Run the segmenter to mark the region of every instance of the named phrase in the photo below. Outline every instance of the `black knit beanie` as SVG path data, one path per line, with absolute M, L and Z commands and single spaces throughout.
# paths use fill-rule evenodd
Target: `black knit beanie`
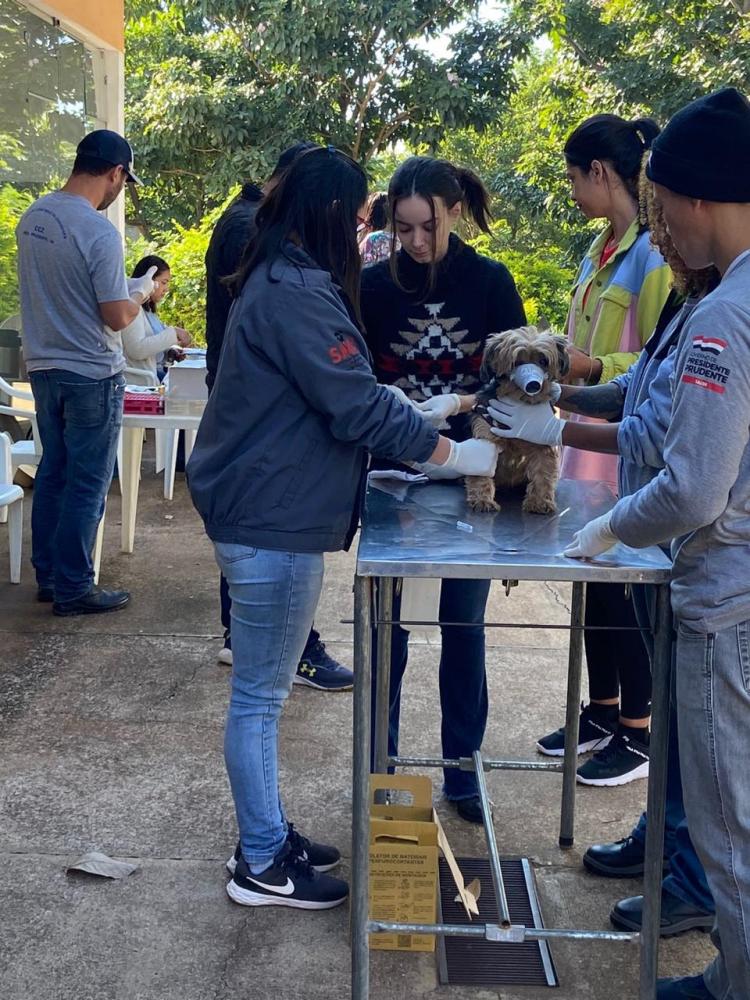
M 676 113 L 653 143 L 647 170 L 648 178 L 675 193 L 698 199 L 729 203 L 750 202 L 750 102 L 735 88 L 728 87 L 691 103 Z

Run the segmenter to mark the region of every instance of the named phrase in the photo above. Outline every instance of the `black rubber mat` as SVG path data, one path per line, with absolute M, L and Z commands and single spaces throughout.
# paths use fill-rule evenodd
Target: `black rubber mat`
M 437 956 L 441 984 L 477 986 L 518 985 L 557 986 L 558 982 L 547 942 L 499 943 L 477 938 L 451 937 L 438 937 Z M 455 902 L 456 888 L 446 862 L 440 859 L 440 891 L 441 921 L 447 924 L 498 923 L 497 908 L 488 859 L 456 858 L 467 885 L 477 877 L 480 881 L 479 916 L 470 922 L 461 904 Z M 542 924 L 532 870 L 526 859 L 500 859 L 512 923 L 541 928 Z

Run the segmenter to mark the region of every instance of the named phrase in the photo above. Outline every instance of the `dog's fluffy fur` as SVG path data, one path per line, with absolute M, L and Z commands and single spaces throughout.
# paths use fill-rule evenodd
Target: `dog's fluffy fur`
M 508 397 L 536 405 L 550 406 L 550 383 L 564 377 L 570 367 L 564 339 L 546 332 L 541 332 L 533 325 L 490 335 L 486 343 L 481 370 L 483 384 L 496 379 L 497 390 L 489 395 L 480 392 L 480 398 L 486 403 L 488 399 Z M 496 488 L 519 486 L 528 483 L 522 509 L 528 513 L 549 514 L 556 512 L 556 487 L 558 479 L 558 454 L 556 448 L 528 443 L 517 439 L 499 439 L 491 433 L 489 422 L 477 412 L 472 415 L 473 437 L 494 442 L 500 449 L 495 477 L 467 477 L 465 481 L 468 505 L 475 511 L 500 511 L 500 506 L 495 498 Z M 524 363 L 535 363 L 549 373 L 540 393 L 532 397 L 523 392 L 509 377 L 514 369 Z

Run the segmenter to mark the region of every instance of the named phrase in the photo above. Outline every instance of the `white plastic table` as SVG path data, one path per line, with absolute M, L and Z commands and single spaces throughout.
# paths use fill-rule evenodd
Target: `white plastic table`
M 174 400 L 166 399 L 165 414 L 124 414 L 122 426 L 123 432 L 122 467 L 119 471 L 122 491 L 122 512 L 121 551 L 128 553 L 133 553 L 143 441 L 143 429 L 185 431 L 185 458 L 187 462 L 205 407 L 205 400 Z

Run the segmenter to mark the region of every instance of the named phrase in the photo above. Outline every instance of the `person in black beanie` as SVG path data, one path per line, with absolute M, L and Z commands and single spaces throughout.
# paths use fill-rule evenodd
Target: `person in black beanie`
M 714 265 L 722 277 L 718 287 L 701 301 L 683 326 L 676 352 L 670 420 L 663 451 L 664 469 L 645 488 L 617 502 L 612 512 L 585 525 L 566 556 L 593 559 L 619 541 L 638 548 L 673 540 L 672 606 L 676 621 L 676 693 L 679 746 L 687 822 L 716 904 L 716 921 L 713 938 L 719 953 L 702 975 L 659 981 L 656 1000 L 746 1000 L 750 995 L 750 785 L 742 763 L 750 740 L 750 496 L 750 102 L 734 88 L 727 88 L 689 104 L 674 116 L 654 144 L 647 170 L 675 246 L 688 267 L 696 269 Z
M 472 437 L 468 413 L 480 384 L 480 365 L 487 336 L 526 324 L 524 308 L 511 274 L 503 264 L 480 255 L 452 232 L 463 213 L 485 232 L 489 224 L 489 195 L 479 177 L 470 170 L 430 157 L 409 157 L 393 175 L 388 191 L 392 224 L 392 257 L 363 269 L 361 300 L 364 328 L 378 381 L 400 388 L 450 438 L 460 442 Z M 441 621 L 465 624 L 441 626 L 442 644 L 439 673 L 443 753 L 446 758 L 468 757 L 482 745 L 488 710 L 485 658 L 484 614 L 490 588 L 490 580 L 442 580 L 439 617 Z M 392 630 L 389 739 L 389 754 L 397 754 L 401 686 L 407 663 L 409 632 L 397 625 Z M 445 772 L 445 793 L 463 819 L 477 823 L 483 822 L 475 774 L 449 767 Z M 373 680 L 377 671 L 377 654 L 373 643 Z M 393 613 L 398 617 L 399 595 Z

